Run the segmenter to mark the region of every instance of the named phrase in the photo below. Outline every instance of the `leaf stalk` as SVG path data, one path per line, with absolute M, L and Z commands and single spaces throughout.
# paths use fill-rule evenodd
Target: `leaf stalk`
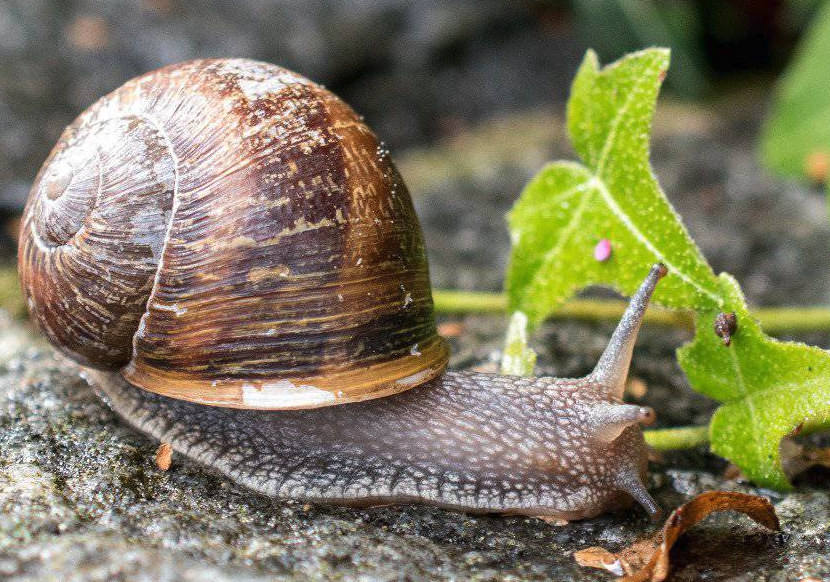
M 644 435 L 647 444 L 657 451 L 664 451 L 693 448 L 705 444 L 709 443 L 709 426 L 690 426 L 686 427 L 655 429 L 645 430 Z
M 778 334 L 830 330 L 830 307 L 791 307 L 789 308 L 764 308 L 752 310 L 751 315 L 756 318 L 767 333 Z M 507 297 L 500 293 L 476 292 L 436 289 L 433 293 L 436 312 L 447 314 L 492 314 L 505 313 L 507 309 Z M 621 317 L 627 304 L 619 300 L 573 299 L 564 303 L 550 318 L 555 319 L 569 319 L 590 322 L 616 321 Z M 693 329 L 694 319 L 691 311 L 674 311 L 655 306 L 648 309 L 644 321 L 649 324 L 670 327 Z

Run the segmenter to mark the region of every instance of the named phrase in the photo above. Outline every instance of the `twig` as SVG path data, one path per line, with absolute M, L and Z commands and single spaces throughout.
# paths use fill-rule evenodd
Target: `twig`
M 764 308 L 750 311 L 766 332 L 774 334 L 830 330 L 830 308 L 824 307 Z M 506 298 L 503 294 L 493 293 L 457 291 L 435 289 L 433 293 L 436 311 L 440 313 L 504 313 L 507 308 Z M 570 319 L 593 322 L 612 321 L 618 320 L 627 305 L 624 301 L 612 300 L 574 299 L 565 303 L 552 315 L 552 319 Z M 692 329 L 694 320 L 692 313 L 687 311 L 673 311 L 658 307 L 650 307 L 644 321 L 651 324 Z
M 653 448 L 657 450 L 663 451 L 692 448 L 709 442 L 709 426 L 691 426 L 687 427 L 645 430 L 644 435 L 646 442 Z

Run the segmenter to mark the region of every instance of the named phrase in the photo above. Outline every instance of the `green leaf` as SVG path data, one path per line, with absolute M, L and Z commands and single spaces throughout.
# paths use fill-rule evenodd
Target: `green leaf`
M 508 218 L 514 245 L 506 284 L 511 307 L 520 314 L 513 319 L 505 367 L 527 373 L 525 325 L 520 313 L 526 314 L 528 325 L 537 324 L 576 290 L 591 284 L 605 284 L 630 295 L 636 288 L 651 265 L 660 260 L 670 271 L 658 288 L 654 299 L 670 307 L 694 309 L 698 315 L 695 341 L 678 351 L 679 361 L 694 388 L 722 403 L 709 425 L 711 449 L 736 463 L 755 483 L 784 489 L 790 485 L 781 465 L 779 446 L 782 438 L 796 431 L 809 431 L 830 426 L 830 353 L 803 344 L 779 342 L 767 337 L 749 314 L 737 283 L 727 275 L 716 277 L 661 191 L 648 163 L 650 125 L 660 83 L 668 65 L 668 52 L 656 48 L 631 55 L 600 71 L 595 55 L 589 51 L 575 79 L 568 108 L 568 127 L 574 147 L 584 163 L 559 162 L 548 165 L 530 182 Z M 739 324 L 728 348 L 713 329 L 717 315 L 734 310 Z M 595 246 L 604 238 L 612 243 L 610 256 L 605 246 L 595 255 Z
M 678 350 L 678 361 L 695 390 L 724 403 L 716 412 L 710 424 L 710 438 L 713 451 L 737 464 L 747 477 L 758 484 L 783 489 L 790 487 L 787 477 L 782 470 L 779 447 L 782 438 L 798 429 L 806 433 L 830 426 L 830 353 L 801 343 L 779 342 L 765 335 L 756 321 L 749 315 L 744 298 L 737 283 L 732 277 L 723 273 L 720 277 L 725 312 L 735 311 L 739 325 L 728 348 L 715 333 L 713 326 L 718 310 L 706 310 L 699 315 L 696 336 L 692 343 Z
M 595 53 L 589 50 L 574 81 L 568 108 L 568 127 L 573 145 L 585 164 L 558 162 L 545 167 L 528 185 L 507 218 L 514 246 L 505 284 L 512 309 L 524 312 L 533 328 L 577 290 L 589 285 L 606 285 L 628 295 L 637 288 L 651 263 L 665 262 L 670 271 L 655 295 L 655 301 L 674 308 L 716 307 L 721 303 L 716 277 L 660 189 L 649 165 L 649 136 L 657 95 L 668 67 L 669 53 L 664 49 L 650 49 L 627 56 L 600 71 Z M 594 248 L 603 239 L 610 241 L 612 251 L 608 260 L 594 260 Z
M 830 2 L 825 2 L 802 41 L 778 86 L 774 103 L 762 133 L 761 156 L 767 168 L 782 174 L 797 177 L 821 177 L 811 175 L 809 164 L 811 156 L 815 155 L 826 160 L 830 159 L 830 76 L 828 72 L 828 56 L 830 52 Z
M 537 356 L 534 350 L 527 346 L 527 317 L 521 312 L 515 312 L 511 318 L 506 336 L 504 353 L 501 365 L 501 373 L 506 375 L 527 376 L 532 376 Z

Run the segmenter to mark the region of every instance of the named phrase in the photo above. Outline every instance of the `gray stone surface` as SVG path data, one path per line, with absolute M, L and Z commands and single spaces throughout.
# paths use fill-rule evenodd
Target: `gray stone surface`
M 594 544 L 616 549 L 655 528 L 640 510 L 610 515 L 557 528 L 536 519 L 473 516 L 416 506 L 362 509 L 358 510 L 271 500 L 252 494 L 175 455 L 169 472 L 158 471 L 153 461 L 156 444 L 126 427 L 98 400 L 73 367 L 26 328 L 3 317 L 0 326 L 0 579 L 13 580 L 382 580 L 608 580 L 612 576 L 578 567 L 571 552 Z M 798 580 L 807 576 L 830 576 L 830 508 L 824 474 L 812 474 L 791 495 L 763 491 L 721 478 L 723 464 L 701 451 L 674 454 L 652 468 L 650 489 L 667 510 L 705 489 L 732 489 L 770 495 L 785 526 L 781 534 L 770 533 L 739 516 L 724 513 L 693 530 L 675 552 L 678 568 L 673 580 Z M 684 339 L 682 333 L 648 329 L 637 351 L 634 373 L 651 387 L 645 399 L 674 421 L 685 422 L 704 414 L 709 405 L 686 390 L 670 356 L 672 347 Z M 589 367 L 613 327 L 570 324 L 544 330 L 543 369 L 582 373 Z M 456 341 L 457 363 L 486 365 L 502 331 L 500 318 L 467 318 L 463 323 L 466 333 Z

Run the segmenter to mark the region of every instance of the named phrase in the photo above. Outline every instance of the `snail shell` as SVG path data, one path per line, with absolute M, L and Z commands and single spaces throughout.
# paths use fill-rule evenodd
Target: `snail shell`
M 134 79 L 98 101 L 69 125 L 37 176 L 22 223 L 19 259 L 22 286 L 33 318 L 60 350 L 89 367 L 118 371 L 127 382 L 151 392 L 208 405 L 264 409 L 309 408 L 376 398 L 421 385 L 444 371 L 449 349 L 436 332 L 423 238 L 410 196 L 387 152 L 355 112 L 329 91 L 298 75 L 274 65 L 243 59 L 193 61 L 165 68 Z

